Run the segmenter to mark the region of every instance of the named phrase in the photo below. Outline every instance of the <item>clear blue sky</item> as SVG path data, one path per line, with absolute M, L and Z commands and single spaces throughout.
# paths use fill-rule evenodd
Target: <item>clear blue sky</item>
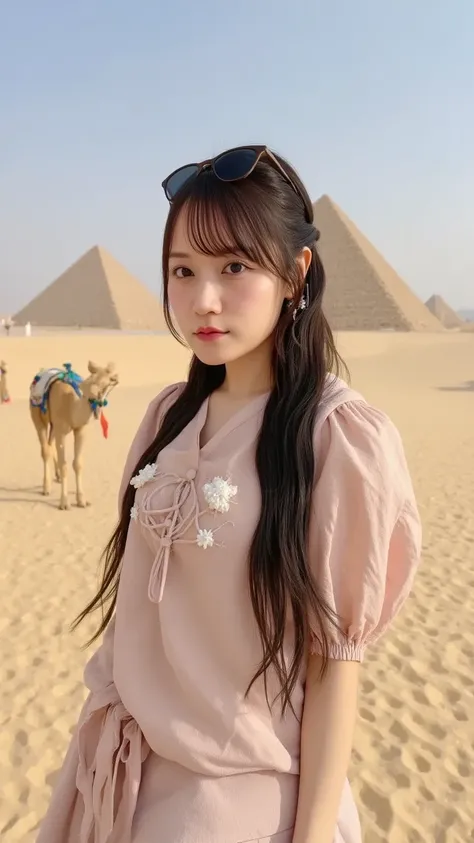
M 153 289 L 159 290 L 161 237 L 167 208 L 160 186 L 163 176 L 180 164 L 207 157 L 229 146 L 249 142 L 265 142 L 289 158 L 302 175 L 314 199 L 329 192 L 423 299 L 438 291 L 455 307 L 474 306 L 474 0 L 315 0 L 240 0 L 231 4 L 212 0 L 83 0 L 75 5 L 64 0 L 0 0 L 0 313 L 15 312 L 93 244 L 102 244 Z

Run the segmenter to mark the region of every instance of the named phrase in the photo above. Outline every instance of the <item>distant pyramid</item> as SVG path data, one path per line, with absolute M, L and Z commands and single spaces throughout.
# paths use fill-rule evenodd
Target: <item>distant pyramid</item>
M 166 331 L 161 305 L 158 298 L 103 248 L 96 246 L 91 249 L 14 316 L 15 323 L 24 324 L 30 321 L 33 325 L 63 327 L 88 327 L 112 329 Z
M 426 306 L 430 311 L 442 324 L 446 328 L 452 328 L 461 327 L 464 323 L 458 314 L 453 310 L 448 305 L 440 295 L 432 295 L 426 303 Z
M 324 195 L 313 205 L 316 225 L 322 234 L 318 245 L 327 278 L 327 285 L 324 302 L 325 311 L 331 326 L 335 330 L 441 331 L 443 327 L 439 321 L 413 292 L 355 225 L 329 197 Z

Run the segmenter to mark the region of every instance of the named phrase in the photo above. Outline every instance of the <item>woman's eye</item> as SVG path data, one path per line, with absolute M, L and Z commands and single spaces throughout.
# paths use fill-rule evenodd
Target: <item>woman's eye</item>
M 240 262 L 233 262 L 229 264 L 228 264 L 226 268 L 226 272 L 227 271 L 231 274 L 239 274 L 247 269 L 246 265 Z
M 176 277 L 181 278 L 189 277 L 193 273 L 186 267 L 175 267 L 177 268 L 173 269 L 173 273 Z

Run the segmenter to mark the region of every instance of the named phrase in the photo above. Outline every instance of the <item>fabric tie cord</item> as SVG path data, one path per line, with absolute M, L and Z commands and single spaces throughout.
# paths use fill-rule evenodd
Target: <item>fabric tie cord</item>
M 139 727 L 122 704 L 114 685 L 110 684 L 101 691 L 93 695 L 84 721 L 78 731 L 79 760 L 76 785 L 83 798 L 84 808 L 80 834 L 80 843 L 112 843 L 112 839 L 125 843 L 130 843 L 133 819 L 136 807 L 142 772 L 142 765 L 150 751 Z
M 218 508 L 215 504 L 215 485 L 219 480 L 227 490 L 227 498 L 232 498 L 238 490 L 220 477 L 204 485 L 204 495 L 208 506 L 200 511 L 197 492 L 194 480 L 197 473 L 191 468 L 184 478 L 172 473 L 157 474 L 156 465 L 148 465 L 131 481 L 131 485 L 138 489 L 153 480 L 158 480 L 157 484 L 145 491 L 141 500 L 132 506 L 130 514 L 132 520 L 137 522 L 150 534 L 157 537 L 158 544 L 149 579 L 148 596 L 153 603 L 160 603 L 163 597 L 167 576 L 171 551 L 175 543 L 195 544 L 204 549 L 211 547 L 215 544 L 214 534 L 226 524 L 231 522 L 227 521 L 213 529 L 201 529 L 199 520 L 205 513 L 227 511 L 229 503 L 225 501 L 225 508 Z M 163 508 L 153 508 L 153 497 L 167 488 L 174 486 L 173 501 L 171 506 Z M 193 524 L 195 529 L 195 538 L 183 538 Z M 183 513 L 184 506 L 187 511 Z

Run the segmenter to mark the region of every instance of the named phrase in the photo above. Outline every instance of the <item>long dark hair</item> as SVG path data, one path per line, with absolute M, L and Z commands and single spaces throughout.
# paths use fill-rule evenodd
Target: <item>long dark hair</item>
M 292 296 L 285 304 L 275 331 L 272 364 L 273 388 L 265 409 L 256 451 L 256 464 L 261 490 L 261 515 L 249 550 L 249 578 L 250 594 L 262 644 L 262 661 L 248 688 L 262 675 L 268 700 L 267 671 L 272 668 L 278 680 L 283 711 L 288 706 L 302 666 L 310 634 L 309 617 L 313 617 L 312 632 L 319 639 L 323 676 L 328 660 L 328 623 L 337 625 L 337 620 L 319 593 L 310 570 L 307 545 L 312 493 L 315 480 L 314 427 L 328 372 L 338 374 L 344 365 L 338 354 L 331 331 L 321 308 L 326 278 L 316 247 L 318 233 L 313 223 L 310 199 L 296 172 L 283 159 L 279 160 L 301 192 L 301 197 L 272 165 L 261 161 L 250 176 L 238 182 L 222 183 L 209 168 L 185 185 L 170 208 L 163 240 L 163 294 L 165 319 L 171 333 L 179 342 L 184 343 L 173 323 L 168 300 L 168 263 L 175 224 L 182 209 L 186 207 L 189 239 L 195 248 L 208 255 L 240 253 L 287 281 Z M 195 416 L 203 401 L 225 381 L 225 366 L 208 366 L 193 356 L 185 388 L 165 415 L 157 434 L 132 471 L 134 475 L 147 464 L 155 462 L 160 451 L 173 441 Z M 74 622 L 76 626 L 95 609 L 102 608 L 102 621 L 91 641 L 95 640 L 106 628 L 114 615 L 121 566 L 135 491 L 129 484 L 123 498 L 120 519 L 103 553 L 104 571 L 99 591 Z M 290 665 L 284 657 L 283 646 L 289 608 L 293 617 L 294 651 Z M 295 259 L 305 246 L 311 248 L 312 260 L 305 280 Z M 309 294 L 308 306 L 293 317 L 306 283 Z

